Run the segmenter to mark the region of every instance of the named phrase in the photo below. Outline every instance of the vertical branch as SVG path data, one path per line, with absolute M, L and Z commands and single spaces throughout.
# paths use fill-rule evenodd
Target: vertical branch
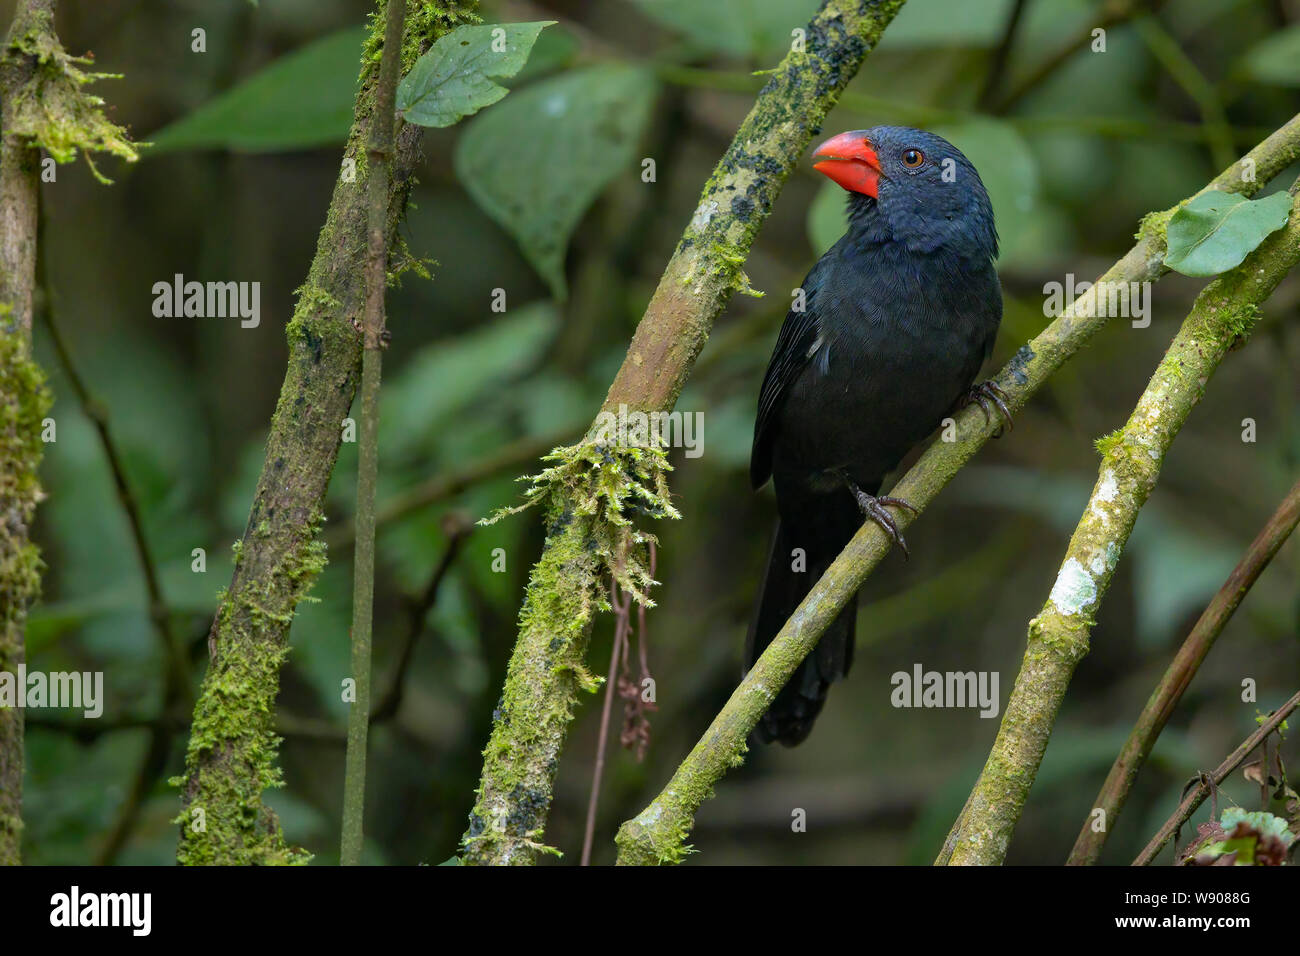
M 274 708 L 290 625 L 297 606 L 325 564 L 324 544 L 317 537 L 330 476 L 340 448 L 342 424 L 353 401 L 364 350 L 356 332 L 364 309 L 365 281 L 356 264 L 366 260 L 368 215 L 366 150 L 375 114 L 383 20 L 375 17 L 363 53 L 363 69 L 342 174 L 337 182 L 310 270 L 287 328 L 289 359 L 245 533 L 238 545 L 232 582 L 222 597 L 209 637 L 210 664 L 195 709 L 182 787 L 181 840 L 177 858 L 184 864 L 285 863 L 301 859 L 285 842 L 275 815 L 261 798 L 266 789 L 279 785 Z M 437 37 L 473 17 L 474 0 L 405 0 L 409 23 L 401 50 L 404 71 Z M 407 126 L 396 134 L 387 199 L 387 235 L 396 237 L 394 225 L 403 210 L 419 153 L 420 128 Z M 401 271 L 404 249 L 390 249 L 391 272 Z
M 1095 831 L 1091 814 L 1084 824 L 1067 861 L 1067 865 L 1090 865 L 1096 862 L 1144 762 L 1191 681 L 1221 632 L 1261 573 L 1269 564 L 1300 521 L 1300 482 L 1297 482 L 1252 543 L 1246 554 L 1234 569 L 1199 618 L 1153 692 L 1106 778 L 1094 804 L 1094 811 L 1103 810 L 1102 829 Z
M 375 497 L 378 463 L 378 401 L 381 376 L 387 268 L 387 237 L 389 174 L 394 142 L 395 102 L 405 11 L 404 4 L 391 2 L 387 5 L 383 48 L 368 155 L 370 169 L 367 224 L 368 242 L 365 276 L 364 344 L 362 365 L 353 597 L 351 667 L 356 693 L 349 713 L 342 829 L 341 864 L 358 865 L 362 848 L 368 727 L 370 719 L 371 642 L 373 618 L 375 521 Z

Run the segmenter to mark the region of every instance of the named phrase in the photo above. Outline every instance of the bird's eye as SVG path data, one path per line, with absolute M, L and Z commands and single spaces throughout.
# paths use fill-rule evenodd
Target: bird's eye
M 901 158 L 905 167 L 914 169 L 919 167 L 923 164 L 925 159 L 924 154 L 919 150 L 914 148 L 910 148 L 901 153 Z

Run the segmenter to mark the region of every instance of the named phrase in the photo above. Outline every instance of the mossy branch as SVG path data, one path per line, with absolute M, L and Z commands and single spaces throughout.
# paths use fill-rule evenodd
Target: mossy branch
M 640 814 L 619 828 L 619 864 L 648 865 L 679 862 L 689 849 L 684 843 L 694 823 L 694 814 L 727 770 L 743 762 L 747 737 L 773 698 L 893 545 L 876 523 L 868 521 L 813 588 L 752 668 L 661 793 Z M 1157 280 L 1168 271 L 1164 266 L 1165 226 L 1176 207 L 1144 218 L 1135 246 L 1031 342 L 1020 349 L 993 380 L 1005 391 L 1010 409 L 1018 411 L 1045 382 L 1109 322 L 1108 309 L 1098 307 L 1098 294 L 1106 285 Z M 952 442 L 935 442 L 889 492 L 923 510 L 998 428 L 973 405 L 956 416 L 956 436 Z M 1300 114 L 1204 187 L 1252 195 L 1300 155 Z M 904 530 L 916 517 L 900 512 L 895 518 Z
M 1252 586 L 1300 522 L 1300 484 L 1299 480 L 1278 507 L 1200 616 L 1154 690 L 1108 774 L 1094 803 L 1094 809 L 1103 811 L 1104 828 L 1094 827 L 1093 812 L 1087 816 L 1066 865 L 1091 865 L 1096 863 L 1142 766 L 1163 729 L 1214 643 Z
M 104 100 L 85 89 L 97 80 L 121 78 L 120 74 L 86 72 L 79 68 L 93 62 L 93 57 L 73 57 L 65 51 L 54 32 L 54 0 L 27 0 L 18 6 L 5 46 L 2 71 L 22 77 L 16 84 L 8 77 L 0 83 L 4 88 L 4 132 L 26 139 L 30 147 L 44 150 L 60 164 L 73 162 L 80 150 L 97 181 L 110 183 L 96 168 L 90 154 L 104 151 L 131 163 L 138 161 L 138 144 L 133 143 L 124 129 L 109 121 L 103 112 Z
M 555 453 L 560 464 L 541 475 L 530 497 L 545 506 L 548 532 L 542 556 L 532 571 L 520 617 L 520 628 L 487 749 L 478 796 L 464 840 L 464 862 L 477 864 L 532 863 L 536 852 L 549 850 L 541 842 L 559 758 L 579 692 L 600 686 L 584 665 L 593 610 L 608 606 L 603 582 L 609 573 L 644 603 L 650 580 L 639 550 L 645 535 L 632 527 L 628 504 L 651 505 L 651 517 L 671 512 L 659 449 L 612 445 L 598 440 L 599 418 L 582 444 Z M 719 313 L 736 291 L 750 291 L 742 266 L 762 222 L 809 141 L 905 0 L 826 0 L 805 30 L 804 50 L 790 52 L 773 72 L 704 188 L 696 208 L 658 284 L 603 406 L 605 410 L 666 411 L 673 408 Z
M 1039 614 L 1029 624 L 1026 652 L 992 749 L 967 806 L 944 847 L 951 865 L 1001 864 L 1037 771 L 1075 666 L 1088 653 L 1091 628 L 1138 515 L 1154 488 L 1166 454 L 1226 354 L 1246 342 L 1260 315 L 1259 307 L 1300 259 L 1300 199 L 1293 199 L 1289 223 L 1258 246 L 1237 268 L 1204 287 L 1124 427 L 1097 443 L 1103 459 L 1090 501 L 1072 537 L 1050 595 Z
M 279 785 L 274 708 L 293 612 L 325 565 L 325 546 L 318 538 L 326 493 L 361 366 L 362 342 L 356 331 L 362 317 L 366 286 L 358 264 L 366 260 L 368 163 L 365 156 L 374 114 L 386 3 L 379 0 L 362 55 L 361 79 L 346 154 L 355 164 L 356 176 L 338 180 L 310 270 L 287 330 L 289 358 L 246 530 L 237 546 L 233 579 L 222 598 L 209 636 L 210 663 L 195 710 L 182 784 L 184 806 L 178 860 L 186 864 L 290 863 L 305 858 L 286 844 L 274 814 L 261 800 L 264 789 Z M 439 36 L 458 25 L 475 20 L 473 0 L 406 0 L 407 28 L 402 48 L 403 72 Z M 387 207 L 387 234 L 392 237 L 408 196 L 419 152 L 420 128 L 406 127 L 397 135 Z M 389 262 L 402 259 L 401 249 L 389 248 Z
M 66 55 L 54 31 L 54 0 L 19 0 L 0 55 L 0 377 L 0 671 L 13 673 L 25 660 L 25 630 L 28 608 L 39 597 L 42 562 L 28 532 L 42 494 L 37 475 L 43 449 L 40 430 L 51 403 L 43 372 L 33 360 L 31 344 L 33 302 L 36 279 L 40 148 L 44 148 L 59 162 L 71 161 L 77 151 L 109 150 L 133 161 L 135 154 L 122 131 L 104 119 L 101 100 L 82 88 L 103 75 L 82 73 L 76 64 L 87 62 Z M 0 866 L 20 862 L 23 759 L 23 709 L 0 708 Z

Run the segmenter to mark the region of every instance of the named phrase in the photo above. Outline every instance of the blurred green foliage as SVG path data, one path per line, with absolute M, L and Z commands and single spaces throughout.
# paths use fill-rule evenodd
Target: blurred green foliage
M 259 6 L 102 2 L 61 8 L 59 32 L 71 52 L 94 48 L 100 66 L 126 74 L 111 94 L 117 120 L 158 145 L 106 190 L 75 166 L 46 186 L 45 254 L 56 316 L 82 373 L 108 411 L 197 683 L 207 660 L 206 632 L 246 518 L 286 357 L 283 330 L 330 198 L 351 107 L 365 0 L 269 0 Z M 424 166 L 403 234 L 414 253 L 436 261 L 432 283 L 409 278 L 391 295 L 380 443 L 380 507 L 436 477 L 454 475 L 523 439 L 571 441 L 593 416 L 701 187 L 762 82 L 814 5 L 813 0 L 558 0 L 529 6 L 528 19 L 553 19 L 507 97 L 457 129 L 428 131 Z M 913 560 L 889 559 L 865 587 L 855 672 L 832 695 L 814 736 L 798 750 L 755 750 L 703 809 L 695 839 L 700 863 L 925 862 L 934 856 L 998 726 L 967 711 L 892 709 L 889 675 L 909 668 L 998 670 L 1004 699 L 1018 666 L 1027 621 L 1041 606 L 1097 471 L 1092 441 L 1122 423 L 1202 282 L 1172 275 L 1156 286 L 1150 328 L 1114 321 L 955 482 L 909 535 Z M 831 118 L 824 133 L 894 122 L 936 128 L 971 156 L 995 201 L 1007 313 L 993 361 L 1002 362 L 1043 326 L 1044 283 L 1091 280 L 1129 247 L 1140 216 L 1190 195 L 1216 172 L 1200 108 L 1126 23 L 1110 27 L 1104 54 L 1081 49 L 1003 110 L 995 106 L 1097 18 L 1098 2 L 1030 0 L 997 89 L 983 96 L 1012 2 L 911 0 Z M 1115 752 L 1182 636 L 1300 469 L 1298 281 L 1279 288 L 1250 347 L 1229 358 L 1173 450 L 1099 618 L 1092 654 L 1081 664 L 1008 861 L 1063 861 Z M 769 493 L 751 494 L 745 472 L 758 385 L 791 290 L 843 226 L 843 195 L 801 166 L 774 210 L 745 271 L 766 299 L 736 301 L 721 319 L 679 408 L 705 413 L 703 458 L 674 457 L 673 492 L 685 520 L 660 528 L 658 607 L 649 613 L 649 661 L 659 689 L 648 760 L 611 754 L 594 859 L 611 861 L 613 829 L 657 791 L 738 681 L 742 640 L 774 513 Z M 543 533 L 531 514 L 473 532 L 426 614 L 413 611 L 446 547 L 445 512 L 477 518 L 518 497 L 513 477 L 536 469 L 521 458 L 379 528 L 375 688 L 382 693 L 413 625 L 419 632 L 399 714 L 372 732 L 367 859 L 388 864 L 445 861 L 463 829 L 526 578 Z M 26 858 L 35 863 L 94 861 L 144 755 L 145 731 L 112 726 L 159 715 L 162 667 L 130 536 L 99 446 L 38 323 L 37 348 L 58 399 L 37 532 L 50 569 L 28 633 L 30 667 L 104 670 L 108 699 L 100 727 L 50 728 L 68 714 L 29 715 Z M 1120 819 L 1104 860 L 1125 863 L 1171 811 L 1186 777 L 1216 763 L 1297 685 L 1300 551 L 1292 541 L 1260 581 L 1197 677 Z M 281 700 L 286 788 L 270 795 L 289 836 L 327 864 L 337 858 L 345 709 L 337 688 L 347 670 L 354 445 L 344 444 L 328 500 L 331 563 L 295 622 Z M 1159 17 L 1220 98 L 1240 152 L 1297 112 L 1297 2 L 1168 0 Z M 223 319 L 155 319 L 151 284 L 174 276 L 262 282 L 263 323 L 253 330 Z M 548 841 L 577 858 L 599 708 L 581 710 L 560 773 Z M 167 863 L 174 855 L 177 794 L 159 779 L 119 862 Z M 600 622 L 591 659 L 603 669 L 614 624 Z M 191 53 L 188 34 L 202 11 L 208 53 Z M 1237 779 L 1224 791 L 1250 808 L 1256 788 Z M 808 810 L 808 833 L 790 832 L 795 807 Z M 1242 679 L 1258 681 L 1259 702 L 1241 701 Z M 193 548 L 206 549 L 206 573 L 191 571 Z M 517 14 L 486 4 L 487 22 Z M 182 733 L 167 771 L 181 767 Z

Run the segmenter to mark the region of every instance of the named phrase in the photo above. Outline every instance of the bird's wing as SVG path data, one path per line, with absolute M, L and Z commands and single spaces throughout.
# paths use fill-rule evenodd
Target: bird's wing
M 801 287 L 804 291 L 804 309 L 788 312 L 783 324 L 761 388 L 751 456 L 750 474 L 752 486 L 757 489 L 763 485 L 771 475 L 772 459 L 773 425 L 790 386 L 811 359 L 819 331 L 816 305 L 817 291 L 821 285 L 828 257 L 824 256 L 811 270 Z

